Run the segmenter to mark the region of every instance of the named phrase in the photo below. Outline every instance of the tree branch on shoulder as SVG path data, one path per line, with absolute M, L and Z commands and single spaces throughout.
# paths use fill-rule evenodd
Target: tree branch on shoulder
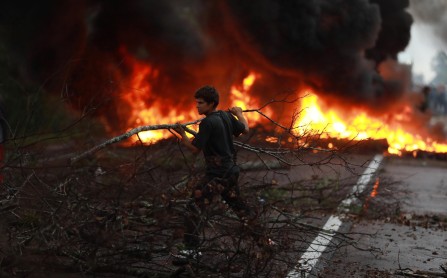
M 159 130 L 167 129 L 168 130 L 174 129 L 178 124 L 161 124 L 157 125 L 141 126 L 130 130 L 123 134 L 110 139 L 70 159 L 70 163 L 72 164 L 86 157 L 95 153 L 100 150 L 105 148 L 110 145 L 127 139 L 132 136 L 144 131 Z M 289 162 L 281 156 L 292 153 L 296 151 L 289 148 L 284 148 L 268 149 L 251 146 L 251 145 L 235 141 L 236 146 L 258 154 L 261 153 L 269 155 L 277 159 L 286 165 L 293 166 L 294 164 Z M 284 100 L 272 100 L 267 103 L 258 109 L 251 109 L 243 110 L 244 113 L 258 113 L 276 126 L 283 130 L 286 134 L 290 135 L 296 139 L 299 139 L 307 136 L 298 136 L 292 132 L 297 128 L 293 126 L 293 122 L 289 127 L 283 125 L 272 119 L 260 110 L 271 104 L 277 102 L 282 102 L 289 103 L 297 101 L 295 100 L 290 101 Z M 193 121 L 180 124 L 185 130 L 187 132 L 193 135 L 198 134 L 193 130 L 187 127 L 198 123 L 204 118 Z M 326 149 L 307 147 L 298 148 L 301 149 L 309 149 L 321 151 L 331 151 Z M 301 111 L 299 111 L 294 113 L 292 121 L 297 118 Z

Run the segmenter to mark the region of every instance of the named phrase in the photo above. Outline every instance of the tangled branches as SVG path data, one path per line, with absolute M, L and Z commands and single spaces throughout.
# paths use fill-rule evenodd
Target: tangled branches
M 12 205 L 1 212 L 9 237 L 7 248 L 2 248 L 3 272 L 10 273 L 19 271 L 27 273 L 45 270 L 50 272 L 69 271 L 88 273 L 110 273 L 146 277 L 191 275 L 195 277 L 204 275 L 211 276 L 231 275 L 245 277 L 270 277 L 286 273 L 296 262 L 296 254 L 306 249 L 305 244 L 318 232 L 318 228 L 303 224 L 303 217 L 293 206 L 294 199 L 280 201 L 267 184 L 245 188 L 244 193 L 252 207 L 257 208 L 257 225 L 243 222 L 219 200 L 214 200 L 201 219 L 206 224 L 200 246 L 203 257 L 184 266 L 175 266 L 170 263 L 174 256 L 182 247 L 181 238 L 185 203 L 190 192 L 182 172 L 174 179 L 168 179 L 169 173 L 155 169 L 146 162 L 138 165 L 133 177 L 125 174 L 130 169 L 116 169 L 105 165 L 101 170 L 83 169 L 78 172 L 52 177 L 50 172 L 30 173 L 18 188 L 11 185 L 3 189 L 13 195 L 3 195 L 2 199 L 10 199 Z M 250 235 L 254 229 L 275 243 L 255 242 Z
M 333 210 L 348 191 L 344 186 L 351 184 L 357 167 L 334 151 L 313 152 L 319 149 L 307 143 L 312 139 L 296 135 L 292 128 L 278 123 L 264 115 L 274 125 L 282 131 L 276 144 L 267 144 L 252 134 L 243 142 L 238 142 L 240 165 L 245 171 L 241 181 L 242 193 L 257 215 L 255 223 L 247 222 L 238 218 L 218 197 L 200 217 L 205 227 L 201 236 L 200 250 L 204 256 L 182 266 L 176 266 L 171 263 L 174 255 L 182 248 L 183 219 L 192 181 L 198 175 L 195 171 L 202 163 L 183 153 L 175 140 L 166 140 L 157 144 L 135 146 L 131 148 L 118 148 L 96 155 L 98 151 L 144 130 L 171 129 L 174 125 L 163 125 L 140 127 L 93 147 L 77 156 L 72 156 L 70 165 L 56 162 L 49 146 L 35 146 L 25 151 L 32 156 L 16 164 L 10 163 L 4 170 L 6 177 L 0 191 L 1 233 L 8 236 L 0 241 L 0 270 L 2 275 L 37 273 L 105 273 L 122 276 L 163 277 L 199 276 L 216 277 L 262 277 L 283 276 L 296 265 L 297 257 L 319 231 L 317 214 Z M 349 238 L 339 233 L 332 249 L 349 243 Z M 253 240 L 254 229 L 262 240 Z M 244 111 L 262 114 L 260 109 Z M 194 162 L 195 167 L 184 167 Z M 290 145 L 282 145 L 283 140 Z M 186 126 L 197 122 L 182 124 Z

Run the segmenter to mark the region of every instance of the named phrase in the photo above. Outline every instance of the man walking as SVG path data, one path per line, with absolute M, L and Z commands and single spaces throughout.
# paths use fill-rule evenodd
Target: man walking
M 192 200 L 188 205 L 187 214 L 185 218 L 185 228 L 184 243 L 186 248 L 181 255 L 198 255 L 197 247 L 200 243 L 199 235 L 201 231 L 202 227 L 200 219 L 200 212 L 203 212 L 211 202 L 215 194 L 219 193 L 223 199 L 241 219 L 249 214 L 249 209 L 245 203 L 241 200 L 238 183 L 238 179 L 240 171 L 239 167 L 235 163 L 235 153 L 233 141 L 233 136 L 248 133 L 249 129 L 247 119 L 243 116 L 241 107 L 231 107 L 228 112 L 216 109 L 219 103 L 219 95 L 216 89 L 210 86 L 204 86 L 196 91 L 195 95 L 197 111 L 201 115 L 205 115 L 199 126 L 199 131 L 192 141 L 187 137 L 184 129 L 180 126 L 175 129 L 181 136 L 183 144 L 191 151 L 196 154 L 200 152 L 204 154 L 206 165 L 205 175 L 196 184 L 191 195 Z

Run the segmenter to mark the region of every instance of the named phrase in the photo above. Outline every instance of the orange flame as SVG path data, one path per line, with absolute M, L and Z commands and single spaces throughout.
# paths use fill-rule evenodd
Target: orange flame
M 393 117 L 394 122 L 384 119 L 380 119 L 369 116 L 365 111 L 352 111 L 347 115 L 341 113 L 334 109 L 322 110 L 317 96 L 311 93 L 306 93 L 309 95 L 302 99 L 301 106 L 303 110 L 294 124 L 297 135 L 318 135 L 323 138 L 346 138 L 354 140 L 375 139 L 386 139 L 389 145 L 388 153 L 401 155 L 402 151 L 413 152 L 413 156 L 417 156 L 418 150 L 443 153 L 447 152 L 447 144 L 442 144 L 428 137 L 417 134 L 412 134 L 398 123 L 408 115 L 404 113 Z M 144 125 L 169 124 L 180 122 L 190 121 L 199 118 L 193 106 L 195 102 L 191 101 L 191 107 L 171 108 L 168 113 L 163 113 L 164 99 L 155 97 L 155 93 L 151 84 L 159 78 L 159 71 L 146 63 L 138 60 L 129 55 L 124 50 L 132 69 L 131 77 L 123 91 L 122 98 L 127 105 L 128 111 L 125 116 L 128 120 L 127 125 L 129 129 Z M 253 86 L 262 76 L 255 72 L 250 72 L 243 80 L 241 84 L 236 84 L 231 87 L 229 98 L 232 106 L 238 106 L 245 110 L 249 107 L 253 109 L 261 108 L 259 100 L 252 91 Z M 132 138 L 133 142 L 140 140 L 144 142 L 154 142 L 173 136 L 168 130 L 143 131 Z M 260 114 L 253 112 L 244 114 L 248 119 L 250 127 L 259 123 L 264 120 Z M 262 110 L 269 118 L 274 113 L 270 107 L 266 107 Z M 278 142 L 272 137 L 267 139 L 268 142 Z M 328 148 L 334 148 L 333 144 L 329 143 Z
M 133 60 L 133 73 L 129 87 L 122 96 L 123 99 L 130 108 L 131 112 L 128 118 L 127 126 L 129 126 L 129 130 L 136 127 L 144 125 L 169 124 L 173 124 L 179 122 L 188 121 L 196 117 L 193 109 L 187 109 L 188 112 L 182 111 L 172 108 L 167 115 L 163 115 L 161 108 L 163 104 L 158 100 L 146 101 L 150 100 L 153 93 L 150 81 L 158 78 L 158 71 L 145 63 Z M 167 130 L 155 130 L 153 131 L 144 131 L 139 133 L 131 139 L 134 142 L 140 139 L 144 142 L 155 142 L 173 135 Z
M 378 193 L 378 191 L 380 183 L 380 179 L 378 178 L 376 178 L 376 180 L 374 184 L 373 188 L 369 196 L 367 197 L 363 206 L 364 211 L 366 212 L 368 210 L 371 199 L 377 197 Z
M 133 71 L 129 86 L 130 88 L 121 96 L 130 109 L 130 115 L 127 116 L 129 129 L 144 125 L 169 124 L 180 122 L 191 121 L 198 118 L 196 111 L 193 107 L 193 101 L 191 101 L 191 107 L 188 107 L 181 111 L 173 107 L 167 115 L 163 115 L 160 108 L 164 105 L 150 96 L 154 93 L 150 82 L 157 79 L 159 74 L 156 69 L 145 63 L 137 60 L 129 56 L 132 66 Z M 249 95 L 250 88 L 260 76 L 255 73 L 250 73 L 243 81 L 241 85 L 232 85 L 231 90 L 230 99 L 232 106 L 238 106 L 245 110 L 249 107 L 259 108 L 259 103 L 257 99 Z M 167 130 L 142 131 L 130 139 L 133 142 L 140 140 L 144 142 L 155 142 L 172 136 L 171 132 Z M 244 113 L 247 118 L 250 126 L 253 126 L 261 120 L 261 116 L 257 113 Z M 272 112 L 271 109 L 266 107 L 264 113 L 271 116 Z
M 377 195 L 378 194 L 379 182 L 380 181 L 379 178 L 376 178 L 376 180 L 372 190 L 370 194 L 371 199 L 372 198 L 375 198 Z
M 393 123 L 389 124 L 384 120 L 371 117 L 363 111 L 354 111 L 349 115 L 340 116 L 342 114 L 333 109 L 328 109 L 323 112 L 318 101 L 318 96 L 307 92 L 307 96 L 302 99 L 302 112 L 296 122 L 297 132 L 299 135 L 310 134 L 317 134 L 324 138 L 344 138 L 356 140 L 373 139 L 386 139 L 389 145 L 388 152 L 392 154 L 402 155 L 402 151 L 415 152 L 419 150 L 433 152 L 443 153 L 447 152 L 447 144 L 439 143 L 430 138 L 425 138 L 417 134 L 412 134 L 397 123 Z M 404 114 L 395 116 L 395 120 L 406 116 Z
M 233 85 L 231 88 L 231 92 L 230 99 L 233 106 L 237 106 L 242 108 L 242 110 L 247 110 L 249 106 L 252 109 L 256 109 L 260 108 L 260 104 L 258 100 L 250 95 L 250 91 L 252 87 L 255 82 L 260 76 L 258 73 L 250 72 L 248 76 L 243 79 L 242 85 L 237 86 Z M 250 126 L 252 126 L 260 122 L 262 118 L 260 114 L 255 112 L 245 113 L 244 115 L 247 119 Z M 266 107 L 263 112 L 268 116 L 271 116 L 272 110 L 268 107 Z

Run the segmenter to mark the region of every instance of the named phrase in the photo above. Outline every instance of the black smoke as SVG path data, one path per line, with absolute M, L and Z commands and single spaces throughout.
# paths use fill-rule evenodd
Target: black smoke
M 390 103 L 401 96 L 403 88 L 397 82 L 384 80 L 377 70 L 378 65 L 386 59 L 397 59 L 397 53 L 405 49 L 410 37 L 411 16 L 404 10 L 408 7 L 408 0 L 381 1 L 354 0 L 322 1 L 317 0 L 301 1 L 276 1 L 272 0 L 250 1 L 241 1 L 233 0 L 230 6 L 244 27 L 242 32 L 248 37 L 254 40 L 257 48 L 274 64 L 279 67 L 291 69 L 301 73 L 301 76 L 319 92 L 328 94 L 347 103 L 374 106 Z
M 408 0 L 302 0 L 290 1 L 268 0 L 230 0 L 226 1 L 182 0 L 159 1 L 151 0 L 118 1 L 114 0 L 19 0 L 5 2 L 0 12 L 1 34 L 15 60 L 20 66 L 24 77 L 44 86 L 50 92 L 66 94 L 79 109 L 90 104 L 108 115 L 110 121 L 115 121 L 120 104 L 120 94 L 125 86 L 122 79 L 131 72 L 122 53 L 123 48 L 135 58 L 148 63 L 159 71 L 159 78 L 152 83 L 154 93 L 147 98 L 148 106 L 159 97 L 174 105 L 190 104 L 193 91 L 204 84 L 214 84 L 225 93 L 235 81 L 241 80 L 250 70 L 261 72 L 264 77 L 254 90 L 263 99 L 272 99 L 279 93 L 305 87 L 312 87 L 318 92 L 343 103 L 371 108 L 379 107 L 384 108 L 404 92 L 398 80 L 387 80 L 379 74 L 378 66 L 387 59 L 395 59 L 398 52 L 404 49 L 409 40 L 411 17 L 405 10 L 408 6 Z

